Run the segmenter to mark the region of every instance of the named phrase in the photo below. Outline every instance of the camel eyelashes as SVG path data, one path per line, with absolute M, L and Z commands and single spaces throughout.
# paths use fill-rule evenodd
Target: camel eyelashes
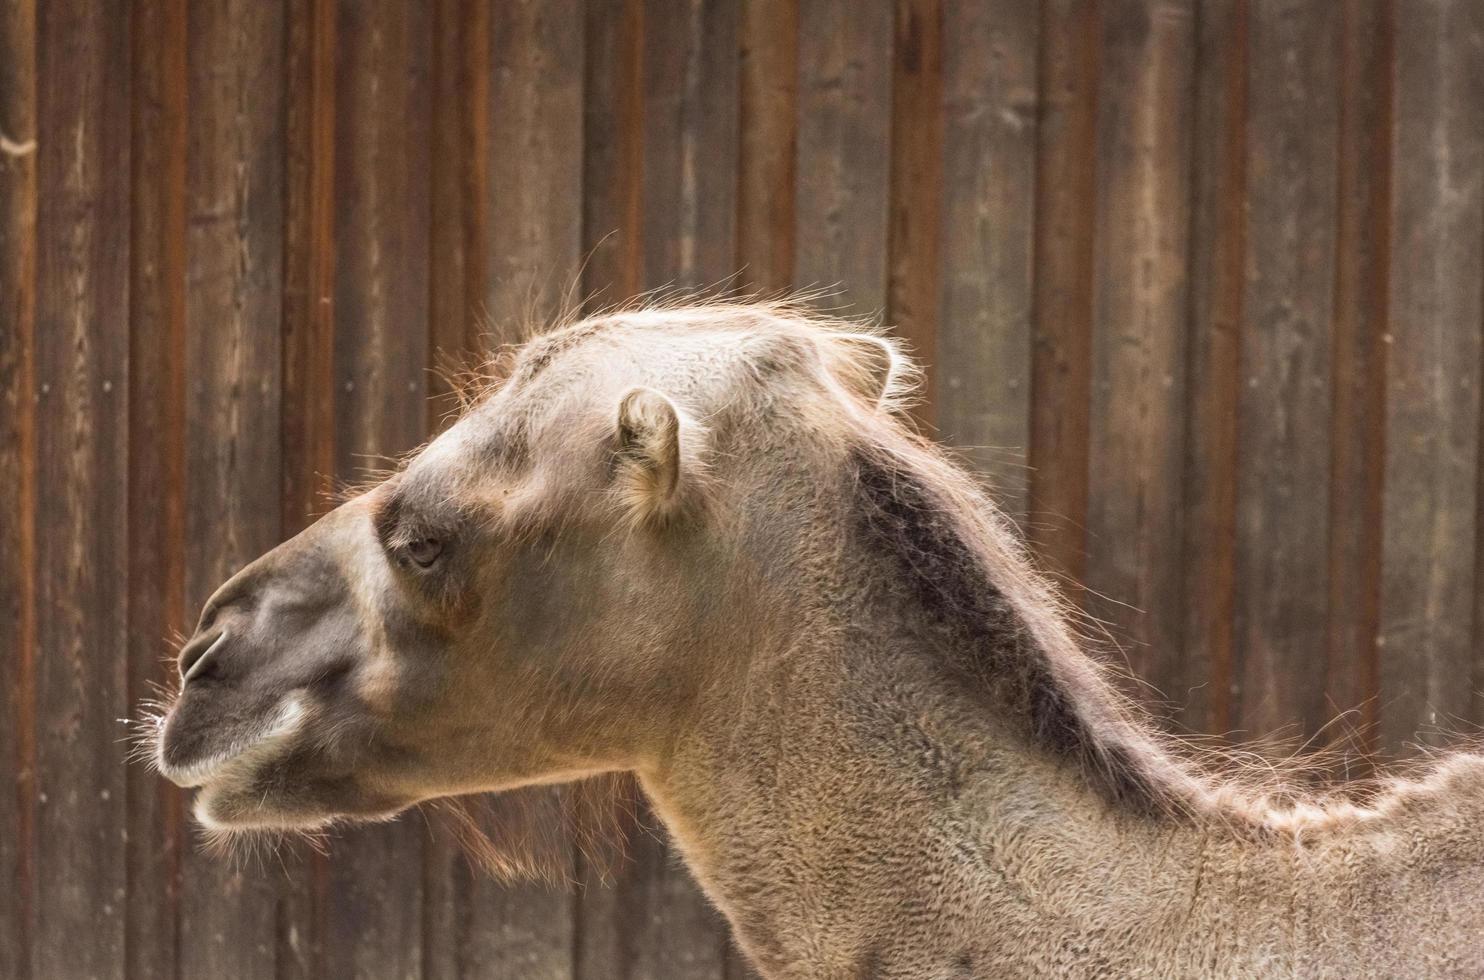
M 405 567 L 411 565 L 423 570 L 431 569 L 446 552 L 447 535 L 438 533 L 441 525 L 405 519 L 404 498 L 400 489 L 386 498 L 373 513 L 372 519 L 376 534 L 388 558 Z M 449 525 L 442 524 L 443 530 Z
M 444 548 L 443 542 L 439 538 L 425 536 L 410 541 L 405 547 L 405 553 L 411 561 L 419 567 L 425 569 L 431 568 L 443 554 Z

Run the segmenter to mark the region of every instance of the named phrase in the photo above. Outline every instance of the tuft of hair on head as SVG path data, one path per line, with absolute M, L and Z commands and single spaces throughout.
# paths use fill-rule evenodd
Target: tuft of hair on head
M 505 384 L 513 370 L 519 346 L 507 344 L 482 344 L 478 348 L 459 351 L 438 350 L 434 366 L 430 370 L 449 400 L 449 408 L 440 421 L 443 425 L 454 421 L 491 396 Z
M 896 415 L 911 406 L 910 402 L 918 388 L 919 368 L 903 351 L 900 341 L 873 332 L 852 330 L 835 332 L 827 335 L 824 354 L 828 370 L 847 392 L 873 409 Z
M 634 387 L 619 398 L 615 430 L 615 489 L 630 523 L 635 526 L 660 526 L 671 522 L 700 504 L 705 467 L 703 458 L 704 428 L 680 409 L 669 397 L 651 388 Z

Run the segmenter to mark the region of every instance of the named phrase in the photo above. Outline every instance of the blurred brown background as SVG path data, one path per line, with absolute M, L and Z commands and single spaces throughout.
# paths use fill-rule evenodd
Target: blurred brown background
M 125 767 L 122 718 L 169 669 L 161 659 L 215 583 L 322 509 L 321 488 L 420 442 L 449 405 L 431 362 L 554 310 L 566 294 L 599 306 L 666 283 L 773 289 L 838 283 L 851 312 L 882 311 L 930 365 L 926 418 L 990 477 L 1047 562 L 1094 590 L 1079 594 L 1187 728 L 1245 736 L 1279 729 L 1322 744 L 1344 726 L 1391 750 L 1425 729 L 1482 721 L 1478 580 L 1484 252 L 1484 6 L 1474 0 L 673 0 L 0 0 L 0 640 L 5 698 L 0 735 L 0 977 L 742 977 L 721 925 L 657 842 L 645 838 L 615 889 L 501 888 L 476 876 L 416 818 L 339 836 L 328 859 L 300 855 L 239 873 L 196 852 L 180 795 L 142 767 Z

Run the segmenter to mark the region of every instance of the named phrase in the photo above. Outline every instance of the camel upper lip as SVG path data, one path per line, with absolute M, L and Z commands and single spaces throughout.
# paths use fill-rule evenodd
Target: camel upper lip
M 301 694 L 295 693 L 286 698 L 271 721 L 259 730 L 237 740 L 226 748 L 184 765 L 173 765 L 165 758 L 162 741 L 157 757 L 159 772 L 182 789 L 206 786 L 271 755 L 274 748 L 292 736 L 302 727 L 308 711 Z

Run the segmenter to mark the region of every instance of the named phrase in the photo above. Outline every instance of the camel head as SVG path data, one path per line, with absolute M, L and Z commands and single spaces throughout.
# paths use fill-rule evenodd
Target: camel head
M 553 782 L 656 764 L 683 733 L 699 699 L 742 663 L 781 604 L 769 580 L 791 546 L 789 501 L 809 498 L 804 472 L 842 452 L 830 430 L 881 410 L 905 364 L 882 338 L 750 308 L 715 306 L 697 310 L 653 310 L 598 318 L 541 336 L 518 351 L 507 379 L 386 480 L 342 504 L 300 534 L 250 563 L 215 591 L 179 656 L 180 688 L 155 737 L 156 764 L 177 785 L 197 788 L 196 817 L 212 828 L 313 828 L 337 819 L 379 819 L 431 798 Z

